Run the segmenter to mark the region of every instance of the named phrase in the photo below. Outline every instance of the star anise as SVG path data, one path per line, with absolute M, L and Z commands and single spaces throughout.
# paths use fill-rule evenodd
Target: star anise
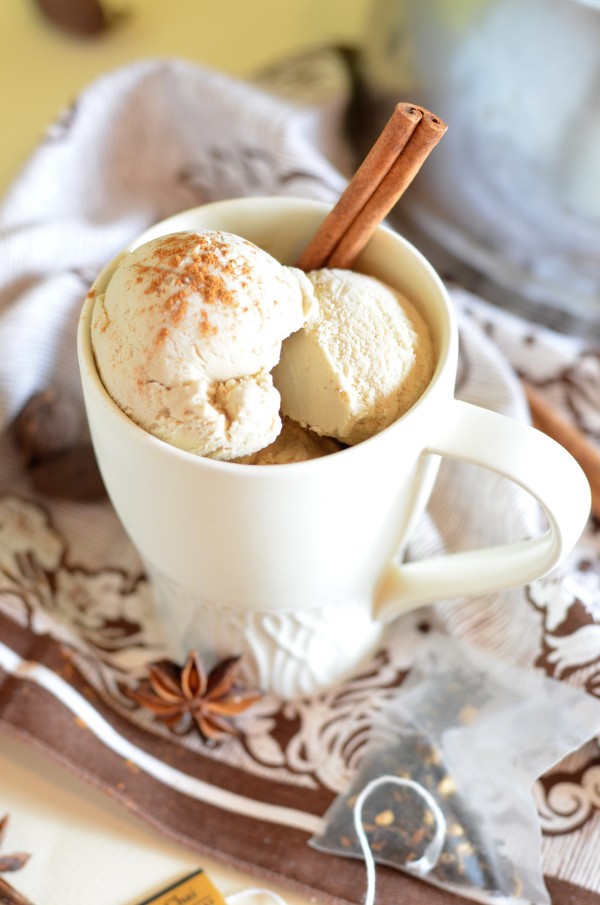
M 240 657 L 230 657 L 217 664 L 207 675 L 197 651 L 191 651 L 184 666 L 165 660 L 149 665 L 148 678 L 142 681 L 137 689 L 128 690 L 129 696 L 137 703 L 152 712 L 156 720 L 165 723 L 174 733 L 185 734 L 196 726 L 205 740 L 221 740 L 227 736 L 239 734 L 233 720 L 261 698 L 260 692 L 246 690 L 236 684 L 236 678 L 240 664 Z
M 25 897 L 4 880 L 0 876 L 0 902 L 3 905 L 32 905 L 29 899 Z M 11 854 L 0 855 L 0 873 L 16 871 L 23 867 L 29 858 L 28 854 L 20 852 Z M 8 815 L 5 815 L 0 821 L 0 844 L 1 846 L 8 822 Z

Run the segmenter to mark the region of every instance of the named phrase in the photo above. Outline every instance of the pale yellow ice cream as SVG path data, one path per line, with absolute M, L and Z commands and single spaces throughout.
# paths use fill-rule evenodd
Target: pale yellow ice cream
M 280 362 L 273 371 L 273 380 L 282 397 L 282 413 L 318 433 L 351 445 L 363 441 L 385 428 L 407 411 L 423 393 L 431 379 L 434 367 L 434 351 L 427 323 L 410 301 L 375 278 L 349 270 L 323 269 L 306 274 L 314 287 L 315 303 L 303 326 L 283 342 Z
M 152 240 L 124 256 L 103 294 L 96 297 L 92 325 L 92 343 L 100 376 L 110 396 L 134 422 L 166 442 L 199 455 L 228 460 L 253 453 L 270 444 L 281 431 L 280 400 L 270 372 L 279 359 L 282 340 L 302 325 L 312 305 L 312 286 L 300 270 L 285 266 L 244 238 L 218 231 L 178 233 Z
M 195 454 L 250 464 L 277 464 L 317 458 L 366 439 L 392 423 L 415 403 L 430 382 L 435 361 L 428 327 L 416 308 L 403 296 L 372 277 L 348 270 L 323 269 L 308 274 L 283 265 L 246 239 L 220 231 L 179 232 L 152 240 L 123 256 L 103 293 L 96 297 L 92 322 L 92 343 L 100 376 L 110 396 L 131 419 L 158 438 Z
M 344 447 L 339 442 L 329 437 L 321 436 L 297 423 L 284 417 L 281 432 L 272 443 L 256 453 L 234 460 L 240 464 L 255 465 L 275 465 L 306 461 L 328 455 L 339 451 Z

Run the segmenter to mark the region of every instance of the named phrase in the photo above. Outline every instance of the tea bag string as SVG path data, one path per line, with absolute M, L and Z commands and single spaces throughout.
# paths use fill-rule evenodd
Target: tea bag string
M 385 775 L 368 782 L 357 796 L 353 811 L 355 829 L 359 840 L 365 863 L 367 878 L 367 891 L 364 905 L 375 905 L 375 861 L 362 822 L 362 812 L 365 801 L 376 788 L 385 784 L 392 784 L 411 789 L 424 800 L 433 815 L 435 827 L 434 837 L 426 847 L 422 856 L 417 860 L 406 863 L 405 868 L 418 876 L 424 876 L 436 866 L 442 851 L 446 834 L 446 821 L 442 812 L 436 801 L 422 785 L 412 780 L 390 775 Z M 248 888 L 227 896 L 225 900 L 228 905 L 237 905 L 245 899 L 257 896 L 269 898 L 277 905 L 286 905 L 285 900 L 272 890 L 260 888 Z
M 435 826 L 434 838 L 429 842 L 420 858 L 414 861 L 406 862 L 405 867 L 410 872 L 422 877 L 436 866 L 443 849 L 446 833 L 446 820 L 438 804 L 429 792 L 420 784 L 412 780 L 390 775 L 384 775 L 373 780 L 363 787 L 356 800 L 353 811 L 354 824 L 365 862 L 367 877 L 367 890 L 364 905 L 374 905 L 375 899 L 375 862 L 369 842 L 363 826 L 362 815 L 363 806 L 366 800 L 376 788 L 386 784 L 391 784 L 411 789 L 424 800 L 433 815 Z
M 236 905 L 245 899 L 257 897 L 271 899 L 277 905 L 287 905 L 287 901 L 277 893 L 266 888 L 252 887 L 231 894 L 225 897 L 225 902 L 229 905 Z

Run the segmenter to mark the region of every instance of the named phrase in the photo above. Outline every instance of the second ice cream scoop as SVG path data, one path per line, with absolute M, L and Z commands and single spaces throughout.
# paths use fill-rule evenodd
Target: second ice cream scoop
M 282 413 L 317 432 L 351 445 L 369 438 L 389 425 L 408 410 L 424 392 L 432 377 L 434 365 L 434 350 L 428 326 L 416 307 L 400 293 L 373 277 L 354 271 L 339 269 L 320 269 L 307 275 L 314 288 L 315 304 L 304 325 L 283 343 L 280 362 L 273 372 L 274 382 L 282 397 Z

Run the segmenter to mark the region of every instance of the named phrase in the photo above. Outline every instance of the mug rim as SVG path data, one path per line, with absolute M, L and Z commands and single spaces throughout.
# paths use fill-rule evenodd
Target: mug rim
M 123 256 L 151 239 L 185 229 L 180 226 L 173 229 L 163 227 L 198 213 L 212 210 L 245 207 L 253 210 L 257 204 L 272 209 L 280 208 L 288 213 L 290 204 L 303 210 L 312 209 L 326 214 L 334 206 L 322 201 L 292 196 L 251 196 L 211 202 L 185 210 L 157 222 L 143 231 L 108 261 L 94 280 L 83 302 L 77 329 L 77 349 L 81 379 L 99 402 L 120 425 L 122 429 L 165 454 L 172 454 L 186 462 L 202 462 L 205 467 L 238 471 L 241 463 L 205 457 L 173 445 L 147 431 L 125 413 L 112 398 L 104 386 L 98 370 L 92 344 L 91 327 L 92 314 L 96 298 L 96 287 L 108 281 Z M 299 469 L 331 467 L 330 460 L 338 460 L 339 455 L 360 455 L 363 448 L 369 448 L 396 430 L 402 429 L 407 418 L 417 414 L 433 393 L 457 353 L 458 333 L 455 315 L 448 292 L 436 270 L 422 252 L 403 236 L 385 224 L 377 226 L 373 239 L 382 234 L 395 244 L 400 244 L 415 260 L 436 287 L 438 297 L 442 300 L 447 322 L 442 348 L 438 349 L 435 370 L 427 387 L 410 409 L 385 428 L 357 444 L 345 447 L 331 454 L 304 461 L 262 465 L 243 469 L 243 474 L 288 473 L 289 468 Z

